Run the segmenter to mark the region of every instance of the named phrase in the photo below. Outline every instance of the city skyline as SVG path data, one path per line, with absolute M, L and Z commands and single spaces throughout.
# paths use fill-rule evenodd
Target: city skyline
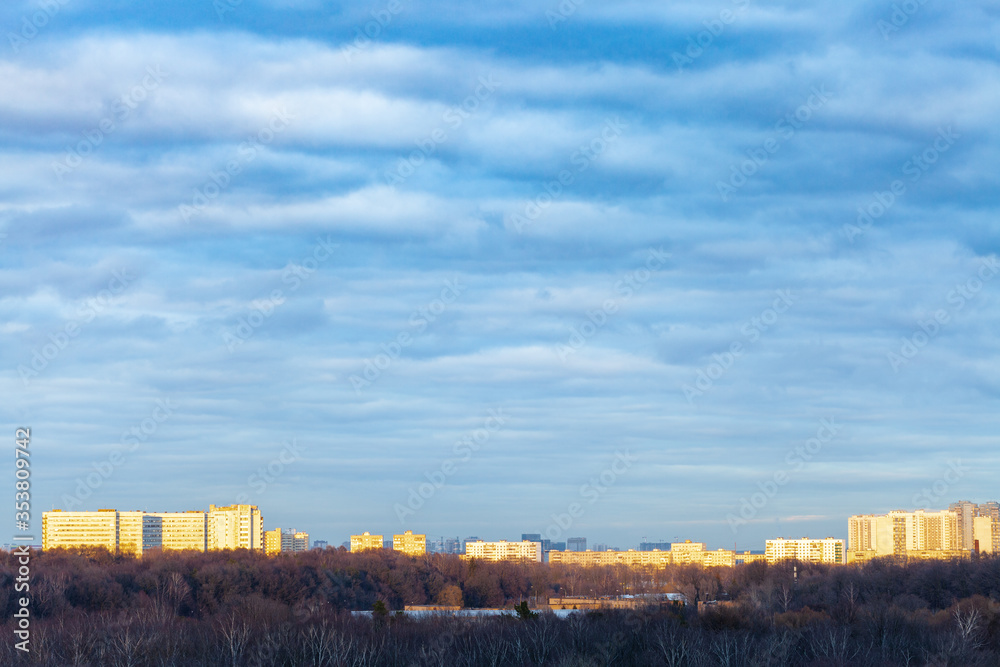
M 765 538 L 765 545 L 778 541 L 841 542 L 841 554 L 853 559 L 857 551 L 871 552 L 868 557 L 939 551 L 950 553 L 965 552 L 1000 553 L 1000 503 L 994 500 L 977 503 L 967 500 L 951 501 L 945 510 L 922 508 L 911 511 L 896 509 L 883 513 L 864 513 L 848 517 L 845 533 L 832 533 L 822 538 L 804 535 L 771 535 Z M 266 553 L 285 551 L 298 552 L 314 548 L 314 541 L 326 548 L 331 539 L 311 540 L 309 532 L 277 527 L 267 530 L 263 515 L 257 506 L 210 506 L 209 511 L 189 510 L 162 512 L 110 509 L 65 511 L 57 508 L 44 513 L 43 526 L 50 515 L 63 516 L 79 513 L 99 516 L 103 513 L 113 513 L 117 523 L 119 517 L 129 517 L 129 539 L 121 538 L 122 542 L 141 544 L 150 531 L 141 517 L 157 522 L 152 531 L 156 541 L 145 547 L 191 548 L 191 516 L 201 514 L 203 551 L 218 548 L 214 534 L 225 534 L 224 542 L 236 544 L 231 521 L 219 523 L 211 518 L 218 509 L 220 518 L 245 516 L 244 523 L 251 527 L 247 543 Z M 678 545 L 693 544 L 704 550 L 707 543 L 699 540 L 648 542 L 645 537 L 624 547 L 596 541 L 587 536 L 573 535 L 557 543 L 539 534 L 521 534 L 520 539 L 492 536 L 483 539 L 477 535 L 435 536 L 407 529 L 401 533 L 380 533 L 369 530 L 351 535 L 340 545 L 353 552 L 375 549 L 396 550 L 413 555 L 436 553 L 466 554 L 465 545 L 474 542 L 518 544 L 537 541 L 540 555 L 555 551 L 569 552 L 634 551 L 642 552 L 673 551 Z M 182 536 L 171 541 L 167 536 L 167 518 L 178 521 Z M 734 543 L 731 551 L 739 557 L 740 552 L 758 554 L 764 551 Z M 727 545 L 709 545 L 707 552 L 728 550 Z M 114 548 L 118 548 L 119 538 L 114 536 Z M 954 525 L 946 523 L 949 515 Z
M 346 4 L 315 0 L 187 0 L 136 7 L 120 3 L 15 0 L 0 5 L 0 166 L 0 362 L 5 372 L 1 422 L 31 429 L 31 511 L 77 507 L 169 508 L 175 501 L 266 506 L 270 526 L 295 526 L 332 543 L 365 527 L 439 535 L 553 533 L 621 545 L 689 537 L 743 550 L 776 535 L 842 535 L 847 515 L 946 506 L 948 498 L 992 498 L 1000 472 L 995 443 L 1000 424 L 1000 183 L 996 119 L 1000 114 L 995 11 L 988 3 L 916 4 L 912 15 L 871 3 L 715 2 L 490 3 L 482 7 L 445 2 Z

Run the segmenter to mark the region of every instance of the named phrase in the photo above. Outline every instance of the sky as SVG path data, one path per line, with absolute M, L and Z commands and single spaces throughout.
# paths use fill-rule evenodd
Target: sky
M 726 1 L 647 3 L 625 0 L 501 1 L 180 0 L 169 3 L 84 0 L 5 1 L 0 11 L 0 418 L 12 449 L 17 427 L 31 427 L 32 520 L 41 542 L 41 512 L 53 508 L 170 511 L 246 502 L 260 506 L 266 528 L 295 528 L 336 545 L 361 531 L 517 540 L 523 532 L 634 549 L 640 541 L 702 540 L 711 547 L 761 550 L 769 537 L 846 537 L 848 515 L 999 499 L 1000 353 L 1000 146 L 1000 10 L 995 3 Z

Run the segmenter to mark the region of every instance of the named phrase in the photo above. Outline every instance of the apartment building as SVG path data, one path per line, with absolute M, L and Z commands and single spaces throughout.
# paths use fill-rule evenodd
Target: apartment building
M 253 548 L 249 546 L 209 546 L 208 512 L 202 511 L 170 512 L 119 511 L 112 509 L 104 509 L 93 512 L 65 512 L 59 509 L 43 513 L 43 548 L 101 546 L 113 551 L 140 555 L 152 549 L 205 551 L 209 548 Z M 227 535 L 212 536 L 211 544 L 229 544 Z M 256 506 L 244 506 L 252 509 L 255 516 L 260 517 Z M 223 522 L 216 523 L 225 526 Z
M 309 550 L 309 534 L 304 532 L 296 531 L 295 529 L 285 530 L 276 527 L 275 530 L 264 532 L 264 550 L 266 554 L 289 553 L 299 553 Z
M 509 542 L 505 541 L 491 542 L 485 542 L 481 540 L 473 542 L 467 542 L 465 546 L 465 554 L 464 558 L 469 559 L 475 558 L 493 561 L 527 561 L 542 562 L 542 550 L 540 542 L 532 541 Z
M 104 547 L 111 551 L 118 551 L 118 512 L 113 509 L 103 509 L 96 511 L 64 511 L 57 509 L 43 513 L 43 549 L 66 547 Z
M 220 506 L 210 505 L 207 519 L 208 527 L 208 546 L 209 550 L 224 549 L 246 549 L 263 551 L 263 519 L 257 507 L 252 505 L 241 504 L 226 506 Z
M 165 550 L 187 550 L 206 551 L 208 547 L 208 512 L 195 510 L 180 512 L 163 512 L 146 514 L 158 523 L 160 546 Z
M 737 565 L 749 564 L 759 562 L 767 562 L 766 554 L 758 553 L 753 553 L 745 550 L 743 553 L 735 553 L 735 561 Z
M 394 551 L 399 551 L 411 556 L 424 555 L 427 551 L 427 542 L 425 534 L 420 534 L 414 535 L 409 529 L 402 534 L 398 535 L 393 535 L 392 542 Z
M 672 564 L 671 551 L 637 551 L 633 550 L 623 551 L 553 551 L 549 553 L 549 564 L 568 564 L 590 566 L 624 565 L 630 567 L 643 567 L 647 566 L 661 568 Z
M 765 559 L 770 565 L 785 560 L 796 560 L 804 562 L 839 564 L 845 563 L 845 540 L 829 537 L 824 539 L 812 539 L 808 538 L 794 539 L 779 538 L 766 540 L 765 545 Z
M 372 535 L 368 532 L 365 532 L 360 535 L 352 535 L 350 538 L 350 550 L 352 553 L 370 549 L 383 549 L 383 535 Z
M 1000 553 L 1000 504 L 994 501 L 978 504 L 967 501 L 959 501 L 950 505 L 948 510 L 956 512 L 961 540 L 960 549 L 977 550 L 981 553 Z
M 973 537 L 972 548 L 983 554 L 1000 553 L 996 548 L 998 533 L 998 523 L 992 517 L 986 516 L 978 516 L 973 518 Z
M 854 562 L 880 556 L 932 557 L 935 553 L 941 558 L 961 557 L 963 537 L 960 530 L 957 512 L 948 510 L 937 511 L 917 510 L 913 512 L 895 510 L 883 515 L 857 515 L 849 517 L 848 526 L 847 562 Z M 919 554 L 931 554 L 931 556 L 923 556 Z
M 575 564 L 588 566 L 621 565 L 632 567 L 664 567 L 670 565 L 700 565 L 704 567 L 731 567 L 735 565 L 737 555 L 733 551 L 722 549 L 711 551 L 705 549 L 704 543 L 687 542 L 671 544 L 677 549 L 666 550 L 638 551 L 634 550 L 622 551 L 613 550 L 603 551 L 553 551 L 549 553 L 549 564 Z

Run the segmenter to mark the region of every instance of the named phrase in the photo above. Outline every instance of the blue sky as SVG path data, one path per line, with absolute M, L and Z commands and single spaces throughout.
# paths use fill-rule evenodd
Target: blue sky
M 193 509 L 243 500 L 260 505 L 267 527 L 294 527 L 336 544 L 361 531 L 510 539 L 532 531 L 632 548 L 644 537 L 760 550 L 767 536 L 845 536 L 849 514 L 998 499 L 1000 185 L 996 121 L 1000 114 L 1000 15 L 990 3 L 678 2 L 451 2 L 189 1 L 162 3 L 52 0 L 3 3 L 0 19 L 0 348 L 4 373 L 3 423 L 33 427 L 34 523 L 47 508 Z

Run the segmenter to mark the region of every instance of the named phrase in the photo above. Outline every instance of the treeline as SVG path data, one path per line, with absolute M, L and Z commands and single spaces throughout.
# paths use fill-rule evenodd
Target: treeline
M 462 561 L 455 556 L 435 555 L 413 558 L 385 550 L 353 554 L 338 549 L 272 558 L 247 552 L 161 553 L 138 559 L 97 551 L 52 550 L 32 557 L 32 652 L 26 657 L 13 649 L 16 558 L 0 551 L 0 608 L 3 612 L 0 664 L 87 665 L 699 665 L 1000 665 L 1000 559 L 984 557 L 965 562 L 896 563 L 879 560 L 859 567 L 780 564 L 704 569 L 694 566 L 649 570 Z M 419 620 L 393 613 L 405 604 L 458 603 L 470 607 L 512 607 L 523 601 L 543 603 L 549 596 L 682 592 L 694 604 L 575 614 L 565 621 L 545 613 L 471 619 L 432 618 Z M 350 610 L 375 610 L 372 617 L 351 616 Z

